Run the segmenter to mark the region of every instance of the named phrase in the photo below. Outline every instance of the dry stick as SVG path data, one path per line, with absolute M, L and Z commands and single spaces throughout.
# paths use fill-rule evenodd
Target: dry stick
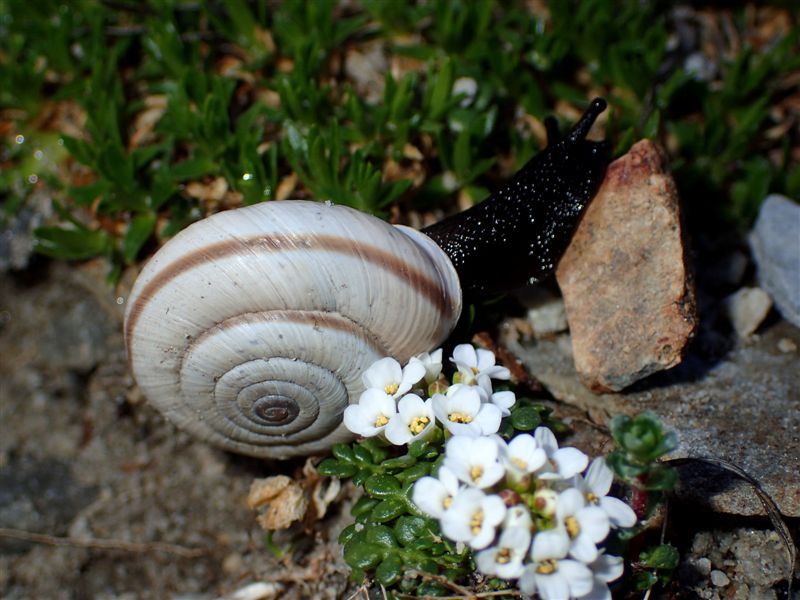
M 515 590 L 502 590 L 486 592 L 473 592 L 466 588 L 451 581 L 444 576 L 417 571 L 411 571 L 407 572 L 410 577 L 418 576 L 424 579 L 435 581 L 443 585 L 460 594 L 457 596 L 413 596 L 402 594 L 396 594 L 401 598 L 414 598 L 426 600 L 471 600 L 496 597 L 501 596 L 511 596 L 518 597 L 522 594 Z
M 176 555 L 183 558 L 195 558 L 210 554 L 210 550 L 201 548 L 188 548 L 183 546 L 161 542 L 132 542 L 110 539 L 82 538 L 59 537 L 16 529 L 0 528 L 0 538 L 6 538 L 54 546 L 71 547 L 121 551 L 135 553 L 161 552 Z

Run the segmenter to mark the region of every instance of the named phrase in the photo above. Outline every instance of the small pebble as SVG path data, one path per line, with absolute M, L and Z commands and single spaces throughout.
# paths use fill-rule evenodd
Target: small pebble
M 711 573 L 711 560 L 705 557 L 701 557 L 695 561 L 695 566 L 700 574 L 707 576 Z
M 721 587 L 728 585 L 730 581 L 727 575 L 723 572 L 719 570 L 713 570 L 710 575 L 711 581 L 714 586 Z
M 797 351 L 797 346 L 794 341 L 788 338 L 782 338 L 778 341 L 777 346 L 780 351 L 784 353 L 788 353 Z

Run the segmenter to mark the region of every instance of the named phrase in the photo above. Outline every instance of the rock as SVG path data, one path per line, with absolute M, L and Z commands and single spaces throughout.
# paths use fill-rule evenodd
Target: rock
M 769 195 L 762 205 L 754 228 L 750 235 L 749 241 L 757 267 L 758 279 L 761 286 L 772 298 L 777 308 L 785 318 L 796 326 L 800 328 L 800 205 L 785 197 L 778 195 Z
M 724 300 L 724 306 L 730 321 L 739 337 L 745 338 L 754 333 L 767 316 L 772 306 L 772 302 L 768 294 L 759 288 L 744 287 Z
M 635 144 L 629 153 L 611 164 L 599 192 L 588 208 L 557 270 L 557 279 L 563 293 L 571 334 L 576 368 L 585 384 L 595 391 L 618 391 L 655 372 L 673 367 L 681 361 L 685 346 L 695 331 L 696 311 L 693 284 L 685 266 L 679 203 L 676 188 L 670 175 L 666 173 L 664 156 L 652 142 L 645 140 Z
M 593 422 L 606 426 L 612 416 L 620 414 L 634 415 L 646 410 L 654 411 L 667 427 L 677 432 L 680 445 L 671 457 L 708 457 L 726 460 L 739 466 L 757 480 L 786 516 L 800 517 L 800 406 L 800 357 L 796 352 L 786 353 L 779 350 L 779 340 L 788 339 L 800 345 L 800 331 L 785 321 L 779 321 L 745 344 L 741 343 L 722 357 L 701 355 L 697 349 L 705 346 L 701 338 L 677 369 L 658 374 L 622 394 L 594 394 L 583 385 L 571 359 L 571 345 L 568 335 L 519 343 L 517 334 L 509 326 L 502 329 L 501 344 L 520 359 L 531 374 L 559 400 L 585 410 Z M 695 469 L 696 475 L 681 467 L 681 483 L 677 493 L 688 500 L 717 511 L 746 515 L 764 514 L 763 508 L 749 485 L 716 469 Z
M 531 330 L 530 334 L 536 337 L 547 337 L 557 333 L 563 332 L 568 329 L 564 302 L 562 298 L 544 288 L 538 287 L 529 287 L 518 294 L 518 298 L 527 310 L 526 317 Z
M 717 587 L 723 587 L 729 584 L 730 580 L 727 575 L 723 572 L 719 570 L 713 570 L 710 574 L 710 578 L 713 585 Z

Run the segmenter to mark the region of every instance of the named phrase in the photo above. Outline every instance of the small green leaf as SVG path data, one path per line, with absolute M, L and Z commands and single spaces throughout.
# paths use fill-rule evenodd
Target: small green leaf
M 398 545 L 392 530 L 386 526 L 378 524 L 370 524 L 365 527 L 364 532 L 364 538 L 367 543 L 388 547 L 397 547 Z
M 407 508 L 406 503 L 403 499 L 395 497 L 383 500 L 377 505 L 375 506 L 370 515 L 372 521 L 378 523 L 383 523 L 391 520 L 405 513 Z
M 344 478 L 353 477 L 357 471 L 356 467 L 352 465 L 343 463 L 335 459 L 329 458 L 324 460 L 318 465 L 317 470 L 321 475 L 331 477 Z
M 344 546 L 344 558 L 348 565 L 355 569 L 371 570 L 382 560 L 386 552 L 386 548 L 378 545 L 366 543 L 361 536 L 355 536 Z
M 676 548 L 669 544 L 664 544 L 645 550 L 640 554 L 639 561 L 642 566 L 653 569 L 666 570 L 672 570 L 676 568 L 679 562 L 680 556 Z
M 359 462 L 369 464 L 373 464 L 373 459 L 372 455 L 369 450 L 363 447 L 363 445 L 358 445 L 353 448 L 355 460 Z
M 399 581 L 402 576 L 403 570 L 403 563 L 400 557 L 392 553 L 387 556 L 379 565 L 375 572 L 375 577 L 379 584 L 387 587 L 392 585 Z
M 349 445 L 345 444 L 337 444 L 333 446 L 332 451 L 333 456 L 341 461 L 346 462 L 351 462 L 355 461 L 355 456 L 353 450 Z
M 406 546 L 411 544 L 422 537 L 429 536 L 429 531 L 432 526 L 432 522 L 421 517 L 411 516 L 401 516 L 398 520 L 394 528 L 394 532 L 397 539 L 402 545 Z
M 378 474 L 370 477 L 364 482 L 364 488 L 369 495 L 375 498 L 385 498 L 397 495 L 401 489 L 401 483 L 396 477 L 389 475 L 382 475 Z
M 381 466 L 385 469 L 389 470 L 398 469 L 405 469 L 412 466 L 416 463 L 416 458 L 410 455 L 404 455 L 402 456 L 386 460 L 381 463 Z
M 511 422 L 514 428 L 519 431 L 532 431 L 541 424 L 541 417 L 538 411 L 533 406 L 521 406 L 515 410 L 512 410 L 511 418 Z
M 357 517 L 363 514 L 372 510 L 379 502 L 379 500 L 372 498 L 368 496 L 362 496 L 353 506 L 351 509 L 351 516 Z
M 423 462 L 413 465 L 415 466 L 410 467 L 403 471 L 399 472 L 394 476 L 404 484 L 407 484 L 413 482 L 422 477 L 430 474 L 431 470 L 432 464 L 427 462 Z
M 344 528 L 339 534 L 338 541 L 340 545 L 346 545 L 352 538 L 358 534 L 357 528 L 355 523 L 354 523 Z
M 122 242 L 122 250 L 124 259 L 128 263 L 134 262 L 141 248 L 153 232 L 156 222 L 156 214 L 152 212 L 138 215 L 132 219 L 124 236 Z
M 37 228 L 34 233 L 36 237 L 36 251 L 52 257 L 66 259 L 83 259 L 105 254 L 110 246 L 110 240 L 108 236 L 103 230 L 71 229 L 53 226 Z

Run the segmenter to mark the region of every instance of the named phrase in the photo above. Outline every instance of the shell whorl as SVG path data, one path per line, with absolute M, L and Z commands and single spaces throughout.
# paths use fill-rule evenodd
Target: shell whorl
M 456 272 L 446 255 L 426 236 L 409 228 L 393 227 L 378 219 L 346 207 L 306 201 L 276 201 L 219 213 L 192 225 L 168 242 L 145 266 L 131 292 L 126 313 L 125 332 L 129 358 L 137 382 L 150 401 L 178 426 L 225 449 L 254 456 L 280 458 L 323 450 L 351 435 L 341 426 L 341 413 L 364 390 L 360 374 L 376 359 L 391 355 L 401 361 L 439 345 L 453 329 L 461 311 L 461 290 Z

